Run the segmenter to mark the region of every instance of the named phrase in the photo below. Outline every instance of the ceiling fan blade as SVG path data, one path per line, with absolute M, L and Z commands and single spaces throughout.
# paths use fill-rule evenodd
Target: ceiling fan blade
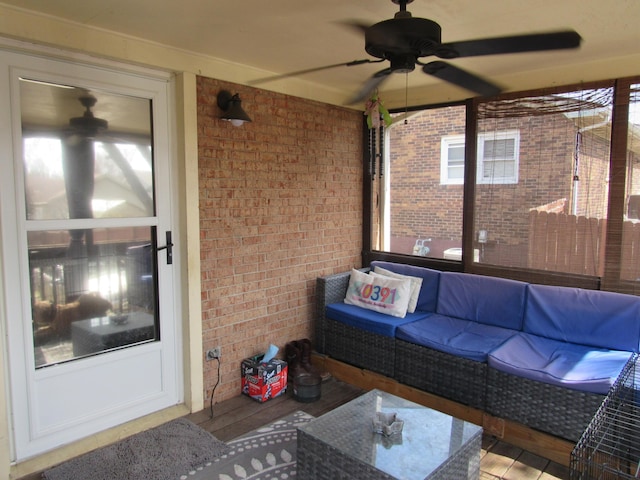
M 435 56 L 448 59 L 462 57 L 541 51 L 576 48 L 580 46 L 581 38 L 577 32 L 571 30 L 545 33 L 529 34 L 500 37 L 445 43 L 438 47 Z
M 363 101 L 369 97 L 388 77 L 392 72 L 391 68 L 386 68 L 376 73 L 368 79 L 359 91 L 345 102 L 345 105 L 352 105 Z
M 358 65 L 368 63 L 378 63 L 384 60 L 377 60 L 363 59 L 361 60 L 356 60 L 348 62 L 329 65 L 307 69 L 292 72 L 284 74 L 255 79 L 248 82 L 249 85 L 256 85 L 282 79 L 316 72 L 339 67 Z
M 435 61 L 423 65 L 423 72 L 448 82 L 479 94 L 483 96 L 494 96 L 501 92 L 502 88 L 476 75 L 461 69 L 457 67 L 442 61 Z
M 337 24 L 344 26 L 353 30 L 358 33 L 364 34 L 370 25 L 357 20 L 345 20 L 343 21 L 338 21 Z

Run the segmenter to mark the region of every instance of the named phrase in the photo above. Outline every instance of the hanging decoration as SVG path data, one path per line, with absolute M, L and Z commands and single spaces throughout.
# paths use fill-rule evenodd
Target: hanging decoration
M 365 114 L 367 117 L 367 124 L 369 129 L 376 129 L 380 127 L 382 121 L 386 127 L 391 126 L 392 119 L 388 111 L 379 97 L 378 91 L 376 90 L 365 104 Z
M 379 163 L 379 175 L 382 176 L 383 170 L 384 128 L 389 126 L 392 122 L 391 116 L 381 100 L 377 90 L 376 90 L 365 104 L 365 114 L 367 117 L 367 125 L 369 129 L 369 139 L 370 171 L 372 180 L 375 179 L 376 171 L 376 163 Z M 380 161 L 376 162 L 378 157 Z

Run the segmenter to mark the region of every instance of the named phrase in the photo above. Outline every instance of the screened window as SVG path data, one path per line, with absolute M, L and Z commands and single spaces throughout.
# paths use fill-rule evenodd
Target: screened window
M 479 142 L 477 182 L 474 203 L 474 230 L 485 232 L 484 243 L 476 243 L 481 252 L 480 262 L 506 267 L 514 267 L 592 276 L 603 276 L 604 237 L 607 218 L 613 88 L 575 90 L 562 93 L 483 102 L 478 105 L 477 128 Z
M 371 242 L 372 251 L 364 258 L 406 261 L 395 254 L 430 257 L 416 263 L 446 269 L 450 268 L 437 260 L 463 261 L 463 245 L 472 260 L 464 262 L 464 270 L 537 282 L 569 285 L 636 293 L 640 290 L 640 81 L 624 79 L 609 82 L 470 101 L 467 105 L 428 108 L 414 111 L 407 119 L 393 124 L 386 132 L 384 175 L 374 185 L 371 238 L 385 239 L 378 244 Z M 475 185 L 465 183 L 465 170 L 472 167 L 475 172 Z M 475 139 L 464 138 L 467 131 L 476 132 Z M 476 150 L 474 158 L 469 155 L 471 146 Z
M 620 279 L 637 294 L 640 277 L 640 82 L 630 86 L 629 101 L 629 111 L 627 128 L 626 169 L 625 201 L 624 210 L 624 219 L 622 231 L 622 252 L 620 266 Z
M 379 250 L 438 259 L 460 258 L 461 253 L 465 136 L 465 105 L 458 105 L 415 111 L 408 117 L 406 124 L 403 120 L 393 124 L 385 130 L 384 169 L 380 184 L 381 191 L 379 196 L 382 204 L 377 214 L 381 220 L 373 222 L 374 237 L 381 239 Z

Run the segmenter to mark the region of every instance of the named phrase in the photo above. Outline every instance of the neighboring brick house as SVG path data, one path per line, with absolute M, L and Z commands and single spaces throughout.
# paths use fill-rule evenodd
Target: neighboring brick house
M 591 121 L 582 116 L 573 118 L 562 113 L 537 116 L 481 120 L 478 126 L 478 136 L 484 139 L 501 138 L 496 132 L 509 132 L 516 147 L 516 167 L 510 177 L 486 182 L 480 177 L 476 183 L 475 214 L 475 231 L 484 230 L 488 231 L 488 242 L 483 250 L 484 260 L 510 266 L 527 267 L 530 210 L 560 205 L 563 213 L 606 219 L 607 208 L 609 151 L 608 132 L 596 128 L 585 130 L 581 137 L 577 173 L 575 171 L 578 124 L 585 125 Z M 447 178 L 446 148 L 444 139 L 458 140 L 464 147 L 465 109 L 462 105 L 421 111 L 410 116 L 407 123 L 400 122 L 389 128 L 391 250 L 407 254 L 417 238 L 431 238 L 431 256 L 442 258 L 443 249 L 461 246 L 463 198 L 462 164 L 459 171 L 449 170 L 455 177 L 452 181 Z M 479 171 L 483 168 L 479 159 Z

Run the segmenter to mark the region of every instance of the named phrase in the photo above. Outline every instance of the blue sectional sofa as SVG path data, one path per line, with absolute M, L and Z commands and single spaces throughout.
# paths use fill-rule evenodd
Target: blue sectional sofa
M 316 342 L 318 351 L 341 361 L 394 378 L 400 382 L 443 397 L 572 441 L 577 441 L 631 355 L 640 349 L 640 297 L 609 292 L 540 285 L 493 277 L 443 271 L 376 260 L 367 270 L 387 272 L 423 279 L 415 311 L 404 316 L 393 316 L 344 302 L 352 272 L 346 272 L 317 279 Z

